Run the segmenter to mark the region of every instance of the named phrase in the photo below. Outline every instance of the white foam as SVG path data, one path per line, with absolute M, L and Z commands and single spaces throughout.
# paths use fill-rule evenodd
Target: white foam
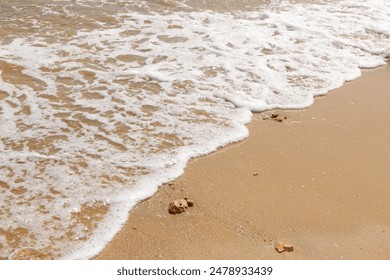
M 11 152 L 7 152 L 9 153 L 3 153 L 0 155 L 3 160 L 9 160 L 14 158 L 19 159 L 35 158 L 38 159 L 60 159 L 54 156 L 49 156 L 41 154 L 35 152 L 25 153 Z
M 11 189 L 0 189 L 2 199 L 0 227 L 11 232 L 20 226 L 26 228 L 35 237 L 24 237 L 19 246 L 48 250 L 55 256 L 61 258 L 89 258 L 98 253 L 126 221 L 128 211 L 139 201 L 151 196 L 161 184 L 181 176 L 189 158 L 209 153 L 221 146 L 247 137 L 248 133 L 245 124 L 250 121 L 252 113 L 277 108 L 302 108 L 312 105 L 314 96 L 324 94 L 361 75 L 360 68 L 370 68 L 385 64 L 384 57 L 390 54 L 390 2 L 385 0 L 363 1 L 346 0 L 323 4 L 290 4 L 285 2 L 281 9 L 250 12 L 219 13 L 210 11 L 141 14 L 130 10 L 115 14 L 116 22 L 91 30 L 82 29 L 66 39 L 53 21 L 53 28 L 47 28 L 47 22 L 32 18 L 34 26 L 45 32 L 15 38 L 10 42 L 0 45 L 0 59 L 10 64 L 23 67 L 22 73 L 32 81 L 22 84 L 7 82 L 0 74 L 0 89 L 9 95 L 0 103 L 1 130 L 0 157 L 3 167 L 0 171 L 0 181 L 6 182 Z M 107 212 L 96 218 L 90 228 L 75 218 L 75 214 L 85 215 L 83 208 L 107 206 Z M 71 6 L 79 4 L 95 9 L 104 7 L 102 2 L 78 1 L 64 7 L 63 13 L 76 19 L 80 16 Z M 46 6 L 45 16 L 60 14 L 61 4 Z M 0 257 L 11 255 L 13 249 L 6 244 L 0 251 Z M 26 189 L 24 193 L 16 195 L 11 191 L 22 187 Z M 30 113 L 20 112 L 27 105 Z M 147 1 L 139 4 L 146 8 Z

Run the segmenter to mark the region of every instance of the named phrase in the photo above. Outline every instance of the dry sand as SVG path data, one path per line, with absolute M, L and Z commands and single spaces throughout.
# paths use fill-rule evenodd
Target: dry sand
M 127 223 L 116 237 L 97 258 L 102 259 L 390 259 L 390 66 L 364 71 L 363 77 L 321 98 L 316 99 L 315 105 L 305 110 L 268 112 L 255 115 L 249 126 L 250 136 L 245 141 L 228 146 L 210 155 L 191 161 L 183 176 L 170 185 L 163 186 L 157 194 L 135 207 L 131 212 Z M 172 215 L 167 212 L 168 204 L 175 199 L 188 196 L 195 201 L 195 206 L 180 214 Z M 273 248 L 277 240 L 294 245 L 294 251 L 279 253 Z M 282 123 L 262 118 L 273 113 L 286 118 Z

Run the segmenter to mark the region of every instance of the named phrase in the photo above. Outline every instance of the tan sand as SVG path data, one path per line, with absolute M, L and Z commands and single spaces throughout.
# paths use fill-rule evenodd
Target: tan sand
M 364 71 L 363 77 L 319 99 L 307 110 L 269 112 L 255 115 L 253 120 L 248 126 L 251 134 L 247 140 L 231 145 L 213 154 L 191 161 L 184 175 L 171 185 L 162 186 L 158 194 L 134 207 L 124 228 L 97 258 L 102 259 L 390 259 L 390 66 Z M 167 207 L 172 200 L 188 196 L 195 201 L 195 206 L 187 209 L 184 213 L 173 215 L 168 213 Z M 278 240 L 294 245 L 294 251 L 279 253 L 273 248 Z M 274 113 L 287 117 L 285 121 L 261 120 L 264 116 Z

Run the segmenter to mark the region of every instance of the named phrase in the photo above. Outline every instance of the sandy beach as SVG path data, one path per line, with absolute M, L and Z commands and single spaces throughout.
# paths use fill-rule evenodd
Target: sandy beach
M 275 111 L 255 114 L 249 126 L 250 136 L 245 141 L 230 145 L 210 155 L 195 159 L 190 162 L 183 176 L 170 184 L 162 186 L 157 194 L 136 206 L 131 212 L 127 223 L 116 237 L 96 259 L 390 259 L 390 126 L 390 66 L 385 66 L 371 70 L 364 70 L 362 77 L 323 97 L 317 98 L 314 105 L 304 110 Z M 166 209 L 172 200 L 189 196 L 195 202 L 195 206 L 180 214 L 172 215 Z M 273 246 L 279 241 L 294 245 L 294 251 L 278 253 Z M 272 119 L 271 114 L 279 115 Z

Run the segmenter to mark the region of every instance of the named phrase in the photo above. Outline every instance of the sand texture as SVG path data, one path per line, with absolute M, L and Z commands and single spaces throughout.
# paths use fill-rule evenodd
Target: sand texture
M 226 147 L 212 154 L 191 161 L 182 177 L 172 183 L 162 186 L 157 194 L 135 207 L 131 212 L 127 223 L 122 230 L 96 259 L 390 259 L 390 67 L 386 66 L 372 70 L 365 70 L 362 78 L 348 84 L 324 97 L 318 98 L 313 106 L 305 110 L 277 111 L 256 114 L 249 125 L 250 135 L 245 141 Z M 186 208 L 183 213 L 173 214 L 168 213 L 168 206 L 173 200 L 188 197 L 194 201 L 194 206 Z M 278 253 L 274 246 L 279 242 L 291 245 L 293 249 Z

